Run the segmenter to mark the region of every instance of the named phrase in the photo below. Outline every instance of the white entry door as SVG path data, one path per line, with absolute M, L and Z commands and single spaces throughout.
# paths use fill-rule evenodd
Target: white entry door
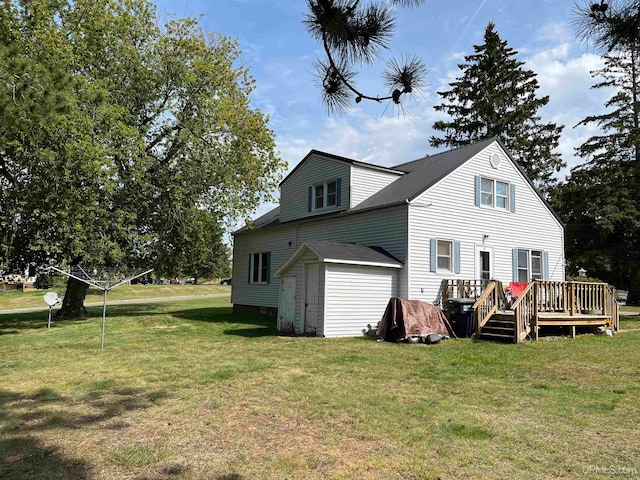
M 310 263 L 305 265 L 306 274 L 305 277 L 305 293 L 304 300 L 305 304 L 304 317 L 304 333 L 316 335 L 318 329 L 319 303 L 319 264 L 315 263 Z
M 476 250 L 477 274 L 477 278 L 481 280 L 487 281 L 495 278 L 493 268 L 493 250 L 491 247 L 483 246 L 477 246 Z
M 280 301 L 279 308 L 277 329 L 280 331 L 293 332 L 295 324 L 296 300 L 296 276 L 283 276 L 281 282 Z

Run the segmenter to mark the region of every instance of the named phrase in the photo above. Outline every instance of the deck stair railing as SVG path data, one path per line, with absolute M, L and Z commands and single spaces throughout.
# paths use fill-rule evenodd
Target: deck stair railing
M 531 282 L 514 303 L 512 307 L 514 318 L 514 340 L 516 343 L 522 340 L 531 331 L 537 332 L 537 316 L 536 283 Z
M 482 294 L 473 305 L 473 308 L 475 312 L 475 318 L 477 319 L 476 326 L 476 334 L 479 335 L 482 328 L 492 316 L 498 311 L 500 304 L 500 298 L 499 283 L 492 280 Z
M 619 305 L 615 297 L 615 291 L 606 283 L 571 282 L 538 280 L 531 282 L 509 309 L 503 305 L 500 282 L 481 280 L 456 280 L 446 280 L 444 291 L 444 298 L 471 298 L 476 300 L 473 307 L 475 312 L 477 334 L 482 333 L 481 329 L 495 316 L 505 322 L 505 317 L 513 315 L 514 342 L 519 343 L 530 334 L 537 340 L 539 326 L 570 326 L 574 335 L 576 326 L 599 325 L 611 325 L 617 332 L 619 324 Z

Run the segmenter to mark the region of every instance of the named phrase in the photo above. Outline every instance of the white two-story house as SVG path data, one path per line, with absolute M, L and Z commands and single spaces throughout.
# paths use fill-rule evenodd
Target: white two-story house
M 564 229 L 560 220 L 498 139 L 493 138 L 470 145 L 388 168 L 312 150 L 282 182 L 280 206 L 234 234 L 232 302 L 236 313 L 260 314 L 276 317 L 279 330 L 330 337 L 361 335 L 368 324 L 375 325 L 383 315 L 388 300 L 394 296 L 436 303 L 442 298 L 443 279 L 494 279 L 506 282 L 539 279 L 564 280 Z

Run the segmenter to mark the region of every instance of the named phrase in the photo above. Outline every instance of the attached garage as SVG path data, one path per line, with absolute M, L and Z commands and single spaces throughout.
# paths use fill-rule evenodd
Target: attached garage
M 398 276 L 403 264 L 381 248 L 350 244 L 312 240 L 306 240 L 275 274 L 280 278 L 281 287 L 278 314 L 278 330 L 328 337 L 355 336 L 362 335 L 368 324 L 375 325 L 382 317 L 389 299 L 398 295 Z

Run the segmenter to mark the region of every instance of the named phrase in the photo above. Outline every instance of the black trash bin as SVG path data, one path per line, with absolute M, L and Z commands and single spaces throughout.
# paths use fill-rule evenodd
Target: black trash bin
M 454 331 L 459 338 L 466 338 L 470 337 L 475 333 L 476 327 L 475 317 L 473 307 L 475 300 L 466 298 L 451 298 L 444 301 L 444 311 Z

